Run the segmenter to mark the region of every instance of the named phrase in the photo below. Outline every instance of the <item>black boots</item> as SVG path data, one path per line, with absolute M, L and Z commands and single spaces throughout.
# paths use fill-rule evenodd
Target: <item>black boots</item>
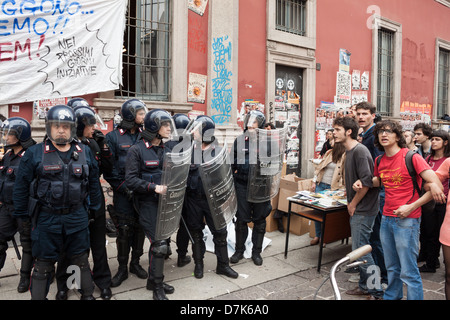
M 252 259 L 254 264 L 260 266 L 263 262 L 261 255 L 266 226 L 266 220 L 262 219 L 254 222 L 252 234 Z M 236 263 L 244 258 L 245 244 L 248 234 L 248 228 L 247 223 L 239 220 L 235 224 L 236 241 L 235 252 L 231 257 L 230 260 L 231 263 Z
M 164 263 L 165 257 L 168 251 L 168 245 L 166 239 L 161 241 L 157 241 L 152 243 L 151 248 L 151 255 L 150 259 L 151 263 L 149 269 L 149 276 L 146 288 L 149 290 L 153 290 L 153 300 L 168 300 L 166 294 L 170 294 L 174 292 L 174 287 L 167 284 L 163 282 L 164 278 Z
M 255 265 L 259 266 L 262 265 L 263 261 L 262 256 L 261 258 L 262 246 L 263 242 L 266 228 L 266 221 L 267 220 L 264 219 L 256 221 L 255 220 L 252 235 L 252 245 L 253 243 L 252 252 L 252 259 Z
M 195 278 L 199 279 L 203 278 L 203 273 L 204 267 L 203 260 L 204 254 L 206 250 L 205 245 L 203 238 L 203 231 L 201 230 L 191 230 L 191 234 L 193 239 L 192 247 L 193 257 L 195 265 L 194 270 L 194 274 Z
M 235 279 L 240 275 L 229 266 L 229 262 L 227 244 L 227 233 L 225 228 L 225 231 L 219 232 L 215 232 L 213 235 L 213 240 L 215 247 L 215 253 L 217 257 L 217 264 L 216 273 Z
M 245 244 L 245 242 L 248 236 L 248 228 L 247 223 L 240 220 L 239 220 L 235 222 L 235 230 L 236 238 L 235 253 L 231 256 L 230 261 L 232 263 L 238 263 L 240 260 L 244 258 Z
M 118 271 L 115 276 L 111 280 L 111 287 L 116 287 L 120 286 L 122 282 L 128 278 L 128 272 L 127 267 L 130 249 L 129 240 L 129 230 L 128 226 L 119 226 L 118 232 L 119 231 L 118 235 L 116 239 L 117 251 L 117 257 L 119 264 Z M 136 228 L 133 237 L 133 242 L 132 247 L 133 247 L 131 260 L 130 265 L 130 272 L 133 273 L 142 279 L 146 279 L 148 277 L 148 273 L 139 265 L 139 261 L 140 257 L 143 253 L 143 244 L 145 239 L 145 235 L 140 228 Z

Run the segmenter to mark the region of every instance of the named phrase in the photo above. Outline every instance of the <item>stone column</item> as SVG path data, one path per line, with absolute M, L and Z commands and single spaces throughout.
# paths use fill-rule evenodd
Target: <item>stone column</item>
M 208 5 L 209 5 L 208 50 L 208 82 L 207 86 L 208 90 L 207 114 L 213 118 L 216 124 L 216 135 L 222 143 L 225 135 L 229 144 L 234 140 L 235 133 L 238 129 L 237 123 L 238 71 L 238 51 L 239 29 L 239 0 L 209 0 Z

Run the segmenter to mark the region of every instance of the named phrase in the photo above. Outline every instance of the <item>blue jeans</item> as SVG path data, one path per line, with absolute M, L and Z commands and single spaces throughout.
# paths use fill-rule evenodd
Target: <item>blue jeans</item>
M 320 183 L 316 185 L 315 192 L 318 193 L 322 191 L 331 189 L 331 185 L 324 183 L 320 182 Z M 321 233 L 322 231 L 320 222 L 315 221 L 315 236 L 319 238 L 321 238 Z
M 369 243 L 372 247 L 372 256 L 376 265 L 380 268 L 381 278 L 381 282 L 387 284 L 387 273 L 385 265 L 383 249 L 381 244 L 380 233 L 381 220 L 383 215 L 383 211 L 385 200 L 385 192 L 384 187 L 380 187 L 379 197 L 380 209 L 374 223 L 373 228 L 372 234 L 370 238 Z
M 381 224 L 380 234 L 388 276 L 388 286 L 384 294 L 384 300 L 400 300 L 403 296 L 403 282 L 407 287 L 407 300 L 423 300 L 423 287 L 420 273 L 417 264 L 417 260 L 419 248 L 419 241 L 420 219 L 408 218 L 401 219 L 396 217 L 383 216 Z
M 359 266 L 360 272 L 359 288 L 363 291 L 367 292 L 372 295 L 381 298 L 383 294 L 380 277 L 379 269 L 375 264 L 371 252 L 357 260 L 366 260 L 366 263 Z M 352 250 L 354 250 L 365 245 L 369 244 L 369 239 L 371 235 L 373 226 L 376 216 L 366 216 L 355 214 L 350 219 L 352 243 Z

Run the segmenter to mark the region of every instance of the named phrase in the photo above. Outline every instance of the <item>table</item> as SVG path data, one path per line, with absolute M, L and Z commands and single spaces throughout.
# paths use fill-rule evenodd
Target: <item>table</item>
M 351 232 L 349 220 L 349 214 L 345 205 L 341 205 L 333 207 L 327 207 L 327 208 L 306 202 L 294 197 L 288 197 L 287 199 L 289 203 L 287 215 L 287 226 L 284 257 L 287 258 L 289 235 L 291 213 L 292 214 L 311 220 L 316 221 L 321 223 L 322 235 L 320 239 L 317 271 L 320 272 L 322 258 L 323 244 L 325 243 L 329 243 L 347 238 L 347 239 L 351 236 Z M 292 211 L 292 204 L 297 204 L 314 210 L 311 210 L 295 212 Z M 328 223 L 336 227 L 330 230 L 325 228 Z

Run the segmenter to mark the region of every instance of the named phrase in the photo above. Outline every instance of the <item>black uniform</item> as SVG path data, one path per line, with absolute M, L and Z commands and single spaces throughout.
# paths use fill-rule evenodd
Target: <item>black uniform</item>
M 116 216 L 112 217 L 116 224 L 118 231 L 118 235 L 116 241 L 118 254 L 119 270 L 115 278 L 122 272 L 124 275 L 123 279 L 127 277 L 127 266 L 130 250 L 132 247 L 130 267 L 130 272 L 136 273 L 141 278 L 147 278 L 147 273 L 140 267 L 139 262 L 140 258 L 143 254 L 143 248 L 145 237 L 143 230 L 138 221 L 138 215 L 133 204 L 133 197 L 132 193 L 125 183 L 125 169 L 127 165 L 127 154 L 130 148 L 137 143 L 140 137 L 140 130 L 137 130 L 133 135 L 130 130 L 123 129 L 120 125 L 118 128 L 110 132 L 106 135 L 107 141 L 112 153 L 114 164 L 111 174 L 104 174 L 104 176 L 113 189 L 113 200 Z M 112 287 L 120 285 L 121 281 L 116 284 L 113 277 Z
M 16 155 L 12 149 L 9 149 L 4 156 L 0 163 L 0 271 L 5 264 L 6 252 L 8 248 L 7 241 L 11 240 L 17 231 L 19 231 L 20 237 L 20 241 L 22 248 L 22 256 L 20 274 L 21 280 L 18 289 L 19 292 L 25 292 L 28 290 L 29 280 L 31 274 L 33 262 L 31 243 L 31 224 L 29 218 L 19 219 L 13 217 L 14 208 L 13 203 L 13 191 L 16 177 L 21 159 L 25 155 L 25 150 L 21 149 Z
M 237 278 L 238 274 L 229 267 L 229 262 L 227 246 L 227 231 L 226 227 L 219 230 L 216 230 L 206 196 L 202 183 L 199 170 L 200 164 L 196 163 L 201 157 L 201 163 L 205 163 L 205 155 L 215 157 L 221 150 L 216 141 L 213 141 L 207 150 L 201 150 L 202 144 L 197 141 L 194 145 L 194 150 L 192 154 L 192 158 L 187 185 L 185 200 L 186 212 L 186 223 L 193 238 L 194 242 L 192 246 L 195 269 L 194 274 L 196 278 L 203 278 L 203 258 L 206 250 L 203 238 L 203 230 L 206 222 L 213 235 L 213 240 L 215 247 L 215 253 L 217 257 L 217 266 L 216 273 L 226 275 L 233 278 Z
M 90 217 L 89 228 L 90 244 L 93 260 L 93 265 L 92 274 L 94 282 L 101 291 L 109 288 L 111 283 L 111 272 L 108 263 L 108 259 L 106 249 L 106 217 L 104 193 L 101 191 L 101 204 L 99 210 L 91 210 L 89 213 Z M 94 135 L 96 139 L 91 138 L 89 139 L 84 138 L 80 141 L 90 148 L 99 166 L 99 179 L 102 173 L 109 174 L 112 172 L 113 163 L 111 151 L 105 142 L 105 138 L 101 131 L 96 130 Z M 67 290 L 66 282 L 69 275 L 66 272 L 69 262 L 67 258 L 62 257 L 58 263 L 56 275 L 58 290 L 57 299 L 67 299 L 66 294 Z
M 59 258 L 59 254 L 63 251 L 69 258 L 71 264 L 77 265 L 80 269 L 80 285 L 83 292 L 83 297 L 90 298 L 94 289 L 88 260 L 89 241 L 88 216 L 89 210 L 98 210 L 101 203 L 101 190 L 98 178 L 98 167 L 90 149 L 74 141 L 70 143 L 70 149 L 66 152 L 59 151 L 49 140 L 29 148 L 20 163 L 13 194 L 15 209 L 14 215 L 21 217 L 32 216 L 33 228 L 31 233 L 32 239 L 32 254 L 36 257 L 31 286 L 32 299 L 46 299 L 51 276 L 54 271 L 54 264 Z
M 250 157 L 258 153 L 256 143 L 250 143 L 248 131 L 245 131 L 242 135 L 238 136 L 234 142 L 233 151 L 234 149 L 234 160 L 232 164 L 238 207 L 236 215 L 237 220 L 235 224 L 236 234 L 236 252 L 231 259 L 233 263 L 238 262 L 233 257 L 242 256 L 245 249 L 245 244 L 248 234 L 248 228 L 247 223 L 252 222 L 254 223 L 252 235 L 252 257 L 257 265 L 263 262 L 258 263 L 254 260 L 261 252 L 266 226 L 266 218 L 270 213 L 272 209 L 270 200 L 260 203 L 254 203 L 247 201 L 247 190 L 250 166 Z
M 158 286 L 163 286 L 165 293 L 174 293 L 174 288 L 168 285 L 163 282 L 164 276 L 163 272 L 164 266 L 164 260 L 167 253 L 169 245 L 167 240 L 163 240 L 155 241 L 159 196 L 155 191 L 156 185 L 161 185 L 161 181 L 164 158 L 165 154 L 171 151 L 161 142 L 160 146 L 155 146 L 145 139 L 141 139 L 138 143 L 130 148 L 127 158 L 126 176 L 125 174 L 127 187 L 134 192 L 135 196 L 136 205 L 139 211 L 139 221 L 142 226 L 146 236 L 150 240 L 151 246 L 149 253 L 149 261 L 147 289 L 152 290 Z

